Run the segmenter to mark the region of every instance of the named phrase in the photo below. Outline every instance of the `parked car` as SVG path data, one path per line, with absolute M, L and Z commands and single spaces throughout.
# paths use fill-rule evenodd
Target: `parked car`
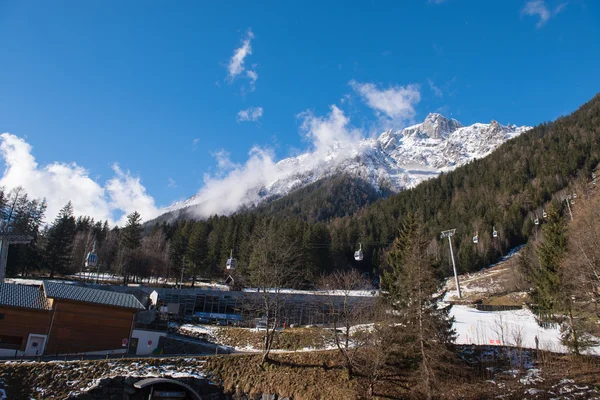
M 205 317 L 199 317 L 198 322 L 201 324 L 211 324 L 213 322 L 212 319 Z
M 227 321 L 223 319 L 221 319 L 217 321 L 217 325 L 220 326 L 227 326 Z

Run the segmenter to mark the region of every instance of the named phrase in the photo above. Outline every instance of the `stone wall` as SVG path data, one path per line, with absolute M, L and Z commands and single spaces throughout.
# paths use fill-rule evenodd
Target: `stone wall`
M 73 398 L 81 400 L 136 400 L 146 398 L 141 390 L 134 387 L 135 383 L 146 378 L 138 377 L 114 377 L 100 379 L 96 387 L 85 393 L 80 394 Z M 230 394 L 224 393 L 223 388 L 210 383 L 208 379 L 188 378 L 178 378 L 177 381 L 187 385 L 193 389 L 201 396 L 202 400 L 293 400 L 288 397 L 279 397 L 275 394 L 257 394 L 251 395 L 241 392 Z

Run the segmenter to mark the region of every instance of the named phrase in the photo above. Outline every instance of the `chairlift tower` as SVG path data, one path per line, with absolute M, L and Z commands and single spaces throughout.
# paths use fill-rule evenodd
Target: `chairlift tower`
M 571 209 L 570 204 L 574 204 L 574 200 L 573 200 L 576 196 L 575 192 L 573 195 L 568 195 L 564 197 L 564 201 L 566 202 L 570 216 L 571 220 L 573 220 L 572 210 Z
M 453 269 L 455 279 L 455 283 L 457 290 L 459 300 L 463 297 L 461 291 L 456 267 L 454 258 L 453 253 L 451 238 L 455 233 L 456 229 L 450 229 L 452 230 L 448 230 L 441 232 L 441 237 L 442 239 L 446 237 L 448 238 Z
M 27 235 L 12 232 L 12 227 L 7 225 L 6 221 L 0 221 L 0 283 L 4 282 L 6 270 L 7 258 L 10 244 L 26 244 L 30 243 L 33 238 Z

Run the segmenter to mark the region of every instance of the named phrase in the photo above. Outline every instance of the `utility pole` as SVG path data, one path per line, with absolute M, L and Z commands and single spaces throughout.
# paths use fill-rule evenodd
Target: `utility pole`
M 456 229 L 452 229 L 450 230 L 442 231 L 441 236 L 442 239 L 446 237 L 448 238 L 453 269 L 455 280 L 455 285 L 457 289 L 458 297 L 460 299 L 462 299 L 462 295 L 461 291 L 456 267 L 454 258 L 453 253 L 451 238 L 455 233 Z

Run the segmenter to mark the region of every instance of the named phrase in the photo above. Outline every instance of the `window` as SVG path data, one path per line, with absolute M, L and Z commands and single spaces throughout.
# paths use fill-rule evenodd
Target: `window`
M 5 315 L 4 313 L 0 313 L 0 320 L 3 320 Z
M 0 348 L 7 349 L 18 349 L 20 348 L 24 338 L 16 336 L 0 335 Z

